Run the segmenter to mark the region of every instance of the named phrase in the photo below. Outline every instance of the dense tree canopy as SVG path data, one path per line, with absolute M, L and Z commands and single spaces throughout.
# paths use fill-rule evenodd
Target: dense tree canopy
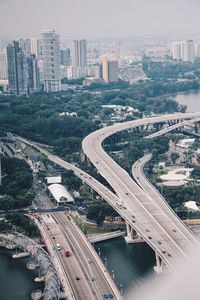
M 30 190 L 32 185 L 32 173 L 30 168 L 25 161 L 13 158 L 2 157 L 2 173 L 3 177 L 2 180 L 2 184 L 0 187 L 0 194 L 2 195 L 0 199 L 0 210 L 5 209 L 6 211 L 12 208 L 20 208 L 31 204 L 34 196 L 33 192 Z

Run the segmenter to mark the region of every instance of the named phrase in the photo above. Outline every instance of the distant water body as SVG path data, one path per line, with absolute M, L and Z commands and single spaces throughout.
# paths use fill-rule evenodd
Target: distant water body
M 179 94 L 175 96 L 175 100 L 180 104 L 188 106 L 187 107 L 187 112 L 200 112 L 200 92 L 193 92 L 191 93 L 185 93 Z
M 25 267 L 28 260 L 27 258 L 21 259 L 11 259 L 12 253 L 10 250 L 0 249 L 0 300 L 30 300 L 32 291 L 39 288 L 44 285 L 34 283 L 34 278 L 37 277 L 37 273 L 29 270 Z

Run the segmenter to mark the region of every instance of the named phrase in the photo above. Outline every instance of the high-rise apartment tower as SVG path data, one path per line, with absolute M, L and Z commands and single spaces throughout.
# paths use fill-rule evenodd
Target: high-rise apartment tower
M 59 35 L 55 33 L 55 30 L 50 30 L 48 31 L 43 31 L 41 34 L 41 56 L 43 64 L 43 78 L 44 90 L 47 92 L 52 92 L 59 91 L 60 89 L 61 84 L 60 67 L 60 42 Z

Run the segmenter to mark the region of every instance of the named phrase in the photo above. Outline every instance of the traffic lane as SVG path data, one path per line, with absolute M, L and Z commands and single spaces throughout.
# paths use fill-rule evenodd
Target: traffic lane
M 133 174 L 141 187 L 142 187 L 145 192 L 147 192 L 154 201 L 154 203 L 158 205 L 159 204 L 158 208 L 165 212 L 165 216 L 170 220 L 172 221 L 173 225 L 172 231 L 174 232 L 174 229 L 177 229 L 182 236 L 182 239 L 186 234 L 189 242 L 190 239 L 190 244 L 186 245 L 187 246 L 191 246 L 191 243 L 194 243 L 194 238 L 193 236 L 179 219 L 166 202 L 166 201 L 158 192 L 149 182 L 144 175 L 141 169 L 141 168 L 147 160 L 148 161 L 149 157 L 147 154 L 146 159 L 144 156 L 141 160 L 140 158 L 140 163 L 137 163 L 136 168 L 133 168 Z M 139 182 L 137 178 L 139 176 L 140 180 Z
M 81 254 L 82 258 L 82 262 L 84 262 L 84 265 L 90 275 L 91 275 L 91 271 L 93 276 L 96 280 L 92 283 L 94 284 L 98 283 L 98 288 L 100 285 L 99 293 L 100 299 L 104 293 L 112 293 L 111 288 L 105 277 L 105 276 L 100 268 L 96 263 L 95 259 L 93 256 L 85 243 L 79 235 L 76 228 L 74 226 L 66 216 L 65 214 L 60 213 L 58 214 L 62 214 L 62 223 L 65 225 L 66 231 L 70 229 L 70 231 L 72 239 L 76 239 L 78 241 L 78 245 L 77 247 L 77 243 L 73 243 L 73 246 L 76 247 L 77 254 Z M 114 295 L 113 294 L 113 299 L 116 299 Z M 104 271 L 105 272 L 107 272 L 106 267 Z M 90 279 L 91 281 L 91 276 Z
M 94 300 L 95 298 L 91 292 L 83 273 L 76 259 L 76 255 L 71 255 L 70 257 L 66 257 L 63 252 L 64 246 L 70 247 L 66 239 L 64 239 L 62 234 L 58 225 L 53 223 L 49 223 L 48 222 L 47 227 L 49 233 L 52 237 L 54 250 L 56 254 L 59 258 L 64 270 L 67 277 L 69 281 L 76 298 L 82 300 L 82 299 L 87 300 L 87 299 Z M 58 244 L 62 247 L 59 251 L 57 248 L 57 243 Z

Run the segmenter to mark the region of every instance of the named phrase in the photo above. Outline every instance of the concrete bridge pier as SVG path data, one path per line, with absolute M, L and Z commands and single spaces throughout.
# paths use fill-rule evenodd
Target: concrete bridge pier
M 158 274 L 162 273 L 163 271 L 163 267 L 164 263 L 163 260 L 162 260 L 157 252 L 155 252 L 156 262 L 156 266 L 154 266 L 154 271 Z
M 144 241 L 132 227 L 126 222 L 127 235 L 125 237 L 125 241 L 128 243 L 139 243 L 144 242 Z

